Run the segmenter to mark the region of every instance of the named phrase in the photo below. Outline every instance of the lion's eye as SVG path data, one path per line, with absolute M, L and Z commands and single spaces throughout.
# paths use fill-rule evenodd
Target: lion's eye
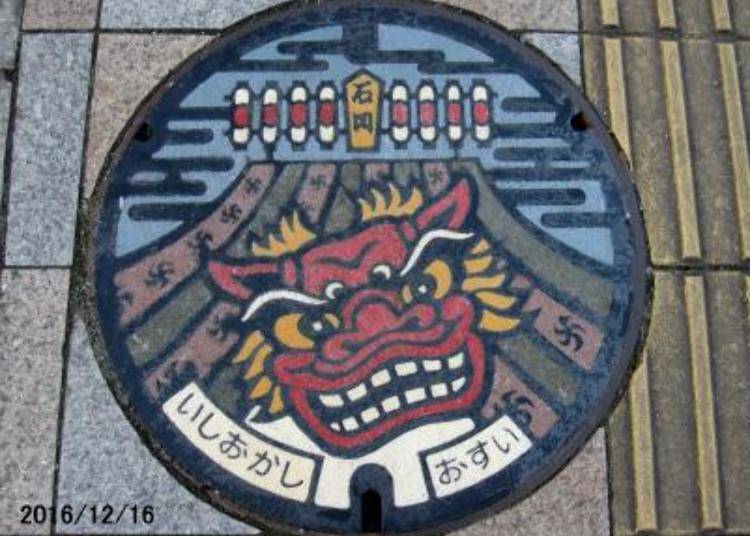
M 301 327 L 301 323 L 304 317 L 299 313 L 292 313 L 278 317 L 274 325 L 274 334 L 277 340 L 286 347 L 303 350 L 304 349 L 312 349 L 315 341 L 302 332 Z
M 316 341 L 323 340 L 331 335 L 340 325 L 338 318 L 331 313 L 317 314 L 313 313 L 305 317 L 300 323 L 300 330 L 311 339 Z
M 339 293 L 344 289 L 344 285 L 341 282 L 335 281 L 329 283 L 325 288 L 324 293 L 329 300 L 334 300 Z
M 377 277 L 387 281 L 391 279 L 392 275 L 392 271 L 391 267 L 385 264 L 379 264 L 374 267 L 372 271 L 373 276 L 377 276 Z
M 313 349 L 316 343 L 327 338 L 339 327 L 340 323 L 337 317 L 330 313 L 319 314 L 313 313 L 306 315 L 299 313 L 292 313 L 281 316 L 277 319 L 274 326 L 274 335 L 281 344 L 289 348 L 304 350 Z
M 450 290 L 452 285 L 452 272 L 448 264 L 441 260 L 436 260 L 429 264 L 421 273 L 417 272 L 410 276 L 407 284 L 402 291 L 402 296 L 407 303 L 416 300 L 430 299 L 435 298 L 440 299 L 446 296 Z

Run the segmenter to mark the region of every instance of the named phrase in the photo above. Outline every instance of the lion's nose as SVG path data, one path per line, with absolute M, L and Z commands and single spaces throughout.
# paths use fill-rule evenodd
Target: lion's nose
M 363 352 L 369 354 L 382 345 L 394 344 L 398 341 L 407 339 L 417 331 L 424 329 L 434 323 L 436 313 L 433 307 L 423 304 L 410 307 L 406 307 L 396 292 L 369 289 L 354 294 L 342 308 L 343 330 L 329 339 L 323 346 L 322 357 L 330 361 L 345 361 Z
M 394 323 L 405 306 L 398 293 L 386 290 L 369 288 L 360 290 L 352 294 L 350 298 L 342 306 L 342 317 L 345 329 L 353 331 L 360 331 L 369 333 L 381 331 Z
M 373 302 L 363 304 L 354 314 L 354 324 L 357 331 L 364 335 L 370 335 L 387 331 L 396 324 L 399 319 L 398 311 L 394 310 L 391 304 L 387 302 L 378 300 Z

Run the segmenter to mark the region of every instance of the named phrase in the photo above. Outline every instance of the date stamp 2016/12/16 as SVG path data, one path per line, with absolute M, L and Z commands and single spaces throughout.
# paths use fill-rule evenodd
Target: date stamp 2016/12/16
M 66 504 L 55 507 L 38 504 L 23 504 L 20 509 L 20 523 L 24 525 L 44 525 L 48 523 L 59 525 L 115 525 L 136 524 L 150 525 L 154 520 L 154 507 L 150 505 L 138 505 L 132 504 L 114 505 L 107 503 L 101 504 L 86 504 L 76 505 Z

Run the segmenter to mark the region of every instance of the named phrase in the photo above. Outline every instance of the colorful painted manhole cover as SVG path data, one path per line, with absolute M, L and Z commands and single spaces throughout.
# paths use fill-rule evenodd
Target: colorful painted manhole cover
M 184 64 L 141 107 L 119 141 L 98 189 L 91 233 L 92 310 L 105 373 L 120 403 L 153 451 L 191 490 L 236 516 L 264 527 L 332 532 L 445 530 L 511 505 L 543 484 L 577 451 L 606 416 L 626 378 L 643 323 L 648 273 L 643 228 L 632 184 L 604 125 L 570 82 L 540 55 L 489 23 L 446 8 L 421 3 L 332 1 L 292 7 L 255 17 L 233 29 Z

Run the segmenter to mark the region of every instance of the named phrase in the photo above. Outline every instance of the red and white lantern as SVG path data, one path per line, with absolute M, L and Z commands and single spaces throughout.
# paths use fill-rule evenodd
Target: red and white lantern
M 458 145 L 466 136 L 468 130 L 477 142 L 484 143 L 490 141 L 492 136 L 492 95 L 486 83 L 475 83 L 469 92 L 464 90 L 458 81 L 450 81 L 444 86 L 440 100 L 434 82 L 425 79 L 414 92 L 403 82 L 395 82 L 390 90 L 388 111 L 389 117 L 388 133 L 397 145 L 406 144 L 415 132 L 424 143 L 434 144 L 441 132 L 445 133 L 451 145 Z M 288 114 L 287 129 L 289 139 L 293 145 L 304 145 L 312 132 L 321 145 L 329 146 L 335 143 L 339 135 L 338 121 L 340 92 L 332 81 L 325 81 L 312 95 L 303 82 L 297 82 L 289 89 L 287 110 Z M 282 90 L 276 86 L 269 86 L 255 96 L 248 86 L 239 86 L 233 92 L 231 98 L 231 120 L 230 139 L 234 145 L 242 146 L 248 144 L 253 134 L 253 99 L 257 98 L 261 100 L 259 124 L 258 128 L 260 137 L 265 144 L 274 144 L 280 136 L 282 106 Z M 312 98 L 317 98 L 315 110 L 310 109 Z M 413 115 L 416 115 L 416 126 L 412 127 Z M 413 107 L 416 98 L 416 114 Z
M 420 87 L 418 93 L 419 127 L 419 135 L 422 140 L 427 143 L 431 143 L 435 141 L 437 137 L 437 111 L 435 90 L 431 84 L 423 83 Z
M 406 85 L 400 83 L 396 83 L 391 90 L 390 112 L 391 118 L 391 126 L 390 133 L 394 141 L 398 143 L 406 143 L 411 135 L 410 126 L 409 91 Z
M 459 84 L 455 83 L 451 83 L 446 86 L 446 115 L 448 138 L 453 143 L 460 142 L 464 134 L 463 111 L 462 90 Z
M 484 142 L 490 140 L 492 115 L 489 99 L 489 93 L 487 87 L 483 84 L 476 84 L 472 91 L 472 115 L 474 136 L 477 141 Z
M 338 113 L 337 93 L 334 85 L 324 85 L 319 90 L 317 107 L 318 137 L 320 142 L 324 144 L 333 144 L 337 137 L 337 119 Z
M 263 92 L 262 102 L 261 121 L 262 121 L 261 136 L 264 143 L 271 144 L 277 140 L 279 128 L 279 92 L 276 88 L 270 87 Z
M 307 138 L 308 132 L 308 91 L 303 85 L 299 84 L 292 87 L 290 96 L 289 117 L 289 136 L 293 144 L 304 144 Z
M 233 143 L 239 145 L 245 145 L 249 142 L 251 133 L 250 127 L 251 123 L 250 90 L 246 87 L 237 87 L 233 93 L 232 98 L 232 115 L 231 119 L 232 127 L 231 138 Z

